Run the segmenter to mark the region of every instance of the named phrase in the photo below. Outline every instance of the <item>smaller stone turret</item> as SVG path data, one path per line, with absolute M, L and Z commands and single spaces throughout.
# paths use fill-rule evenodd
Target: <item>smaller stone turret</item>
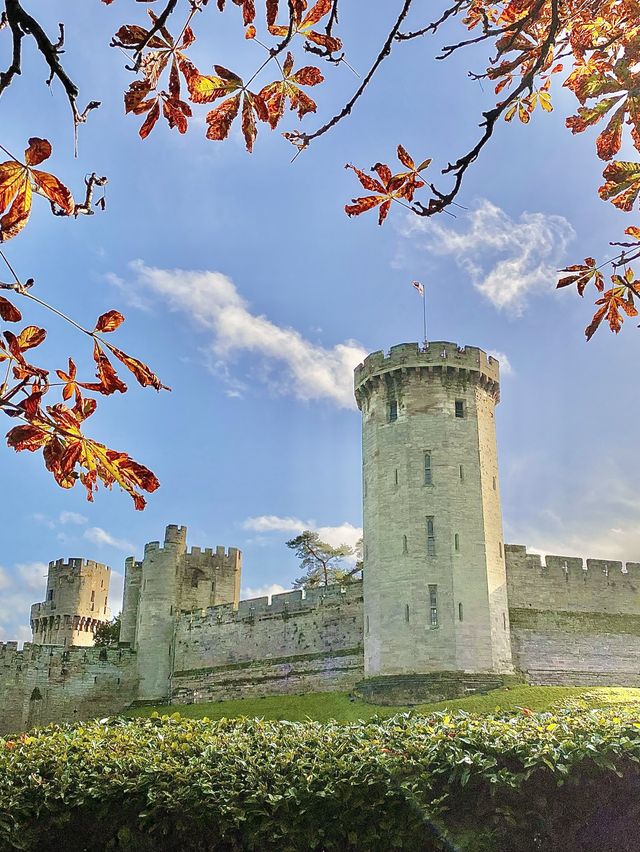
M 108 598 L 111 569 L 104 564 L 73 557 L 67 561 L 60 559 L 49 563 L 45 601 L 31 606 L 31 623 L 34 645 L 93 646 L 95 633 L 99 625 L 111 619 L 111 612 L 108 606 Z
M 206 609 L 220 604 L 230 604 L 236 608 L 239 600 L 241 569 L 241 552 L 236 548 L 186 548 L 187 530 L 186 526 L 170 525 L 166 527 L 163 546 L 157 541 L 146 544 L 142 563 L 130 558 L 125 563 L 125 589 L 120 641 L 128 644 L 136 650 L 140 680 L 140 698 L 147 700 L 164 700 L 169 697 L 171 672 L 174 650 L 173 644 L 176 619 L 181 612 Z

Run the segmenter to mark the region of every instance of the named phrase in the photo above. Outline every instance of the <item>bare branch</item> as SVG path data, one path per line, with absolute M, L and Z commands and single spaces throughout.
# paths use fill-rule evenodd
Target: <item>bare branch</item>
M 313 133 L 309 134 L 297 131 L 285 134 L 285 137 L 301 150 L 307 147 L 313 139 L 317 138 L 336 126 L 341 120 L 350 115 L 353 108 L 367 87 L 381 63 L 390 55 L 395 38 L 412 5 L 413 0 L 404 0 L 402 8 L 397 19 L 376 59 L 356 92 L 339 113 L 335 115 L 326 123 Z
M 24 35 L 31 35 L 49 68 L 50 73 L 46 84 L 51 83 L 54 79 L 58 79 L 66 94 L 72 111 L 74 126 L 74 137 L 79 125 L 85 122 L 89 112 L 101 105 L 96 101 L 90 101 L 82 112 L 77 106 L 78 88 L 68 75 L 59 60 L 64 40 L 64 26 L 59 24 L 59 39 L 55 44 L 50 40 L 37 20 L 24 10 L 19 0 L 5 0 L 6 18 L 13 34 L 14 51 L 12 64 L 8 70 L 0 76 L 0 95 L 15 75 L 20 73 L 20 60 L 21 40 Z

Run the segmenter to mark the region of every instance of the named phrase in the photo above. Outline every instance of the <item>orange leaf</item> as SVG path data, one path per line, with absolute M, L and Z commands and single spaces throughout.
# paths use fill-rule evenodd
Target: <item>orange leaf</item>
M 31 173 L 35 182 L 49 199 L 56 204 L 69 215 L 73 214 L 75 210 L 75 205 L 71 191 L 56 177 L 49 173 L 33 169 Z
M 52 437 L 50 433 L 40 428 L 29 424 L 17 426 L 10 430 L 6 436 L 8 446 L 18 451 L 26 450 L 32 452 L 36 451 L 48 443 Z
M 238 93 L 222 102 L 220 105 L 209 112 L 206 117 L 207 124 L 209 125 L 206 135 L 208 139 L 219 141 L 227 138 L 232 123 L 239 111 L 241 95 Z
M 169 388 L 163 385 L 159 379 L 146 364 L 135 358 L 112 346 L 109 346 L 110 351 L 131 371 L 140 385 L 144 387 L 150 386 L 159 391 L 163 389 L 169 390 Z
M 19 322 L 22 318 L 20 311 L 10 302 L 4 297 L 0 296 L 0 318 L 8 322 Z
M 139 134 L 142 139 L 145 139 L 149 134 L 155 125 L 160 115 L 160 108 L 158 100 L 157 100 L 150 109 L 146 119 L 140 128 Z
M 25 151 L 25 163 L 29 166 L 37 165 L 50 157 L 52 152 L 52 146 L 47 140 L 35 137 L 28 139 L 28 147 Z
M 31 211 L 32 195 L 31 185 L 27 177 L 22 184 L 19 192 L 15 197 L 11 206 L 6 214 L 0 218 L 0 242 L 5 241 L 14 237 L 23 229 L 27 222 Z
M 98 319 L 94 331 L 105 333 L 111 332 L 118 328 L 124 321 L 124 316 L 116 310 L 111 310 L 103 314 Z
M 25 351 L 38 346 L 44 341 L 47 333 L 45 329 L 34 326 L 28 326 L 23 329 L 17 337 L 16 341 L 18 346 L 21 351 Z

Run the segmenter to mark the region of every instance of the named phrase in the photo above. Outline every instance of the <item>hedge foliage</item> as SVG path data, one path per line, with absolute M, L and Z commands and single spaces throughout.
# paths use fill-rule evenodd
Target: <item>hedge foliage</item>
M 640 849 L 640 720 L 633 710 L 535 713 L 525 710 L 508 717 L 434 714 L 429 717 L 407 716 L 349 725 L 238 720 L 186 720 L 177 715 L 133 720 L 114 718 L 82 724 L 49 727 L 14 739 L 0 739 L 0 850 L 141 850 L 191 850 L 201 852 L 324 850 L 445 850 L 590 850 L 623 852 Z

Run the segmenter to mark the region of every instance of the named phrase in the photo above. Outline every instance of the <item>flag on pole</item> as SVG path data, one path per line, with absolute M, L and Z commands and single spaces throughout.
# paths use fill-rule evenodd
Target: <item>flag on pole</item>
M 413 281 L 412 286 L 417 290 L 420 295 L 420 296 L 424 296 L 425 291 L 424 287 L 421 283 L 417 281 Z

